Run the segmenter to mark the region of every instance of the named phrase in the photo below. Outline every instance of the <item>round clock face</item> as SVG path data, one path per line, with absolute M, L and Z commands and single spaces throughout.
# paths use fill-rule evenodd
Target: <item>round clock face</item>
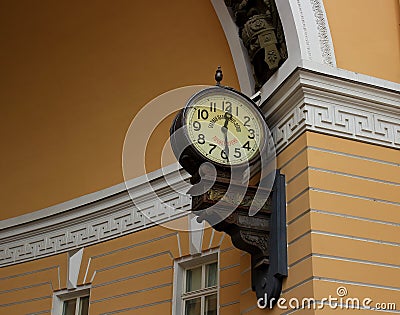
M 261 113 L 250 100 L 236 92 L 219 87 L 213 87 L 202 91 L 195 95 L 188 103 L 184 111 L 183 117 L 187 130 L 187 134 L 190 142 L 194 147 L 202 156 L 211 161 L 218 164 L 228 166 L 234 166 L 249 162 L 258 156 L 262 148 L 265 141 L 265 122 Z

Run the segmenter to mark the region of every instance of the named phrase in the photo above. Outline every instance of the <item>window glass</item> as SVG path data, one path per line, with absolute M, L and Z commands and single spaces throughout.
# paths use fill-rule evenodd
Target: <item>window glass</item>
M 70 300 L 64 301 L 63 310 L 63 315 L 75 315 L 76 303 L 76 299 L 74 299 Z
M 185 315 L 201 315 L 201 297 L 193 299 L 187 300 L 186 299 L 185 306 Z
M 89 306 L 89 296 L 83 296 L 81 297 L 75 298 L 73 299 L 65 300 L 63 304 L 63 315 L 87 315 L 90 313 L 88 312 Z M 77 306 L 78 303 L 78 308 Z
M 87 296 L 80 298 L 79 315 L 88 315 L 89 303 L 89 297 Z
M 187 270 L 186 277 L 186 292 L 190 292 L 192 291 L 199 290 L 201 287 L 201 282 L 202 270 L 201 266 L 196 268 Z
M 208 315 L 216 315 L 217 313 L 217 295 L 215 294 L 207 296 L 206 295 L 205 302 L 205 314 Z
M 206 265 L 206 287 L 209 287 L 217 285 L 217 264 L 216 262 L 211 264 Z

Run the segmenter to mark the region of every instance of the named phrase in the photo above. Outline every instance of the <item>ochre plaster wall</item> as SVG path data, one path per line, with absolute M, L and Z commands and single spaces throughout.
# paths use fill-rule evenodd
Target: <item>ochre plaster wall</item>
M 373 302 L 397 302 L 400 297 L 399 293 L 390 289 L 398 285 L 399 273 L 397 266 L 400 253 L 398 243 L 400 215 L 399 206 L 399 168 L 396 164 L 400 157 L 398 151 L 391 149 L 314 133 L 306 132 L 279 154 L 277 164 L 286 177 L 288 258 L 289 276 L 284 280 L 282 296 L 288 300 L 292 298 L 314 298 L 318 300 L 331 296 L 337 297 L 336 290 L 340 285 L 347 288 L 349 298 L 371 298 Z M 190 255 L 190 238 L 187 232 L 156 226 L 84 248 L 77 285 L 91 284 L 90 314 L 99 314 L 105 312 L 117 312 L 126 309 L 136 314 L 147 314 L 151 311 L 169 315 L 173 302 L 172 297 L 173 287 L 183 285 L 173 281 L 173 265 L 174 259 Z M 67 275 L 67 253 L 2 268 L 0 274 L 0 285 L 6 289 L 0 290 L 0 314 L 8 314 L 11 310 L 16 314 L 24 314 L 27 306 L 31 312 L 50 312 L 52 290 L 58 290 L 66 287 Z M 233 247 L 229 236 L 208 228 L 203 232 L 202 251 L 220 248 L 219 291 L 220 314 L 265 314 L 265 310 L 257 309 L 255 295 L 251 288 L 250 255 Z M 322 310 L 303 310 L 299 313 L 315 314 L 334 311 L 327 306 Z M 187 217 L 175 221 L 175 227 L 187 228 Z M 289 311 L 275 307 L 270 314 L 283 314 Z
M 398 0 L 324 0 L 324 4 L 326 11 L 334 47 L 337 64 L 338 67 L 352 71 L 399 83 L 400 83 L 400 5 Z
M 39 2 L 25 1 L 7 1 L 0 4 L 0 29 L 1 47 L 0 51 L 1 157 L 0 171 L 2 175 L 0 220 L 27 213 L 81 196 L 123 182 L 121 162 L 123 142 L 130 123 L 140 108 L 155 97 L 171 89 L 192 84 L 213 84 L 216 66 L 222 64 L 225 77 L 224 83 L 238 88 L 235 72 L 226 39 L 210 1 L 133 1 L 123 0 L 113 3 L 106 1 L 54 1 L 44 0 Z M 155 140 L 148 149 L 147 170 L 151 171 L 160 168 L 158 152 L 160 140 Z M 168 139 L 169 121 L 159 127 L 157 138 Z

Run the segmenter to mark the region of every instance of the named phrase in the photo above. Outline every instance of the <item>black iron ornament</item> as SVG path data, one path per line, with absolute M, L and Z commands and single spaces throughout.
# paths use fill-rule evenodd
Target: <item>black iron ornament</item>
M 256 294 L 258 300 L 262 299 L 264 304 L 270 307 L 278 300 L 281 292 L 283 279 L 287 276 L 286 207 L 284 175 L 278 172 L 268 175 L 275 179 L 271 190 L 263 185 L 248 186 L 248 178 L 268 151 L 267 126 L 263 115 L 256 104 L 238 91 L 221 86 L 222 71 L 219 66 L 215 76 L 217 87 L 205 89 L 194 95 L 176 117 L 170 131 L 172 148 L 182 167 L 192 175 L 191 179 L 192 187 L 188 192 L 192 197 L 192 212 L 198 216 L 197 221 L 206 221 L 215 229 L 227 233 L 236 247 L 251 254 L 252 280 L 252 287 Z M 253 206 L 258 210 L 250 215 Z M 260 193 L 269 198 L 260 198 Z

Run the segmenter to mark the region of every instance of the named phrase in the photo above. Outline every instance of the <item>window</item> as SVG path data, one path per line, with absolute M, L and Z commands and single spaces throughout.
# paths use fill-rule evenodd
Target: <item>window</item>
M 185 315 L 217 315 L 217 262 L 214 262 L 205 264 L 189 269 L 185 269 L 185 287 L 184 292 L 182 295 Z
M 51 315 L 89 315 L 90 286 L 83 286 L 75 289 L 68 289 L 54 292 L 53 297 L 53 302 L 52 311 Z
M 71 299 L 68 299 L 63 301 L 63 308 L 62 315 L 88 315 L 89 303 L 89 296 L 84 296 L 75 298 Z
M 173 305 L 173 315 L 218 315 L 218 254 L 214 253 L 197 257 L 185 258 L 185 261 L 178 261 L 175 265 L 175 288 L 174 293 L 176 297 L 176 305 Z

